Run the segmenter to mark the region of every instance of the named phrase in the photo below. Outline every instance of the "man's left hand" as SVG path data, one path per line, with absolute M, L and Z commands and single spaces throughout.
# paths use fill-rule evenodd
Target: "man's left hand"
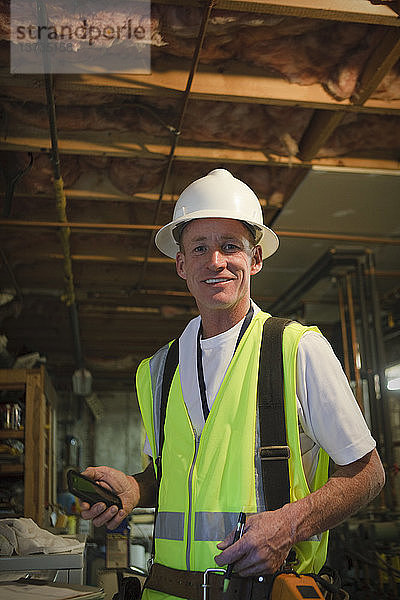
M 288 519 L 284 517 L 285 508 L 274 511 L 259 513 L 248 517 L 242 538 L 233 544 L 234 530 L 221 542 L 217 546 L 222 552 L 215 557 L 215 562 L 220 566 L 234 563 L 234 572 L 243 577 L 254 576 L 273 573 L 281 567 L 293 544 L 292 539 L 293 535 Z

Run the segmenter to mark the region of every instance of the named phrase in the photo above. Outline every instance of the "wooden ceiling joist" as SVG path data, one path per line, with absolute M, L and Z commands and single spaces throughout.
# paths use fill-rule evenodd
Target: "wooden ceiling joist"
M 314 114 L 307 129 L 303 135 L 302 139 L 299 145 L 299 156 L 304 161 L 310 161 L 318 152 L 321 147 L 325 143 L 344 117 L 344 113 L 339 112 L 323 111 L 318 110 Z
M 71 257 L 72 261 L 77 262 L 95 262 L 127 264 L 136 263 L 142 263 L 144 260 L 144 256 L 133 255 L 117 256 L 95 254 L 91 255 L 85 254 L 72 254 Z M 45 255 L 38 254 L 34 259 L 43 260 L 53 259 L 56 260 L 63 260 L 63 255 L 58 253 L 49 253 Z M 160 256 L 152 256 L 147 259 L 149 263 L 158 264 L 171 264 L 171 259 Z
M 305 108 L 385 114 L 394 114 L 400 110 L 400 100 L 387 101 L 380 99 L 368 99 L 362 108 L 356 107 L 349 99 L 338 101 L 328 94 L 319 83 L 304 85 L 288 82 L 281 78 L 268 76 L 263 69 L 233 62 L 225 65 L 222 74 L 218 66 L 200 65 L 195 75 L 191 90 L 191 98 L 200 100 L 252 103 L 282 106 L 301 106 Z M 129 96 L 168 97 L 180 98 L 185 88 L 187 80 L 187 73 L 190 67 L 189 61 L 172 58 L 168 60 L 158 61 L 150 75 L 100 74 L 54 75 L 55 96 L 59 101 L 63 93 L 72 91 L 89 93 L 116 94 Z M 44 89 L 44 80 L 38 75 L 11 75 L 3 69 L 0 73 L 0 88 L 6 92 L 8 88 L 29 89 L 33 88 Z
M 114 202 L 112 201 L 132 203 L 134 202 L 143 203 L 152 202 L 158 200 L 159 194 L 155 192 L 143 192 L 130 195 L 126 194 L 119 190 L 112 191 L 106 191 L 99 189 L 64 188 L 65 193 L 68 200 L 77 201 L 93 200 L 95 201 Z M 33 202 L 43 200 L 54 200 L 54 194 L 44 193 L 34 193 L 22 191 L 14 194 L 16 200 L 28 199 Z M 164 202 L 175 203 L 179 194 L 165 193 L 163 200 Z M 4 193 L 5 190 L 0 187 L 1 192 Z
M 303 168 L 315 165 L 322 166 L 337 166 L 367 169 L 398 170 L 400 165 L 396 155 L 389 151 L 376 159 L 365 157 L 355 157 L 321 158 L 305 161 L 295 157 L 278 155 L 261 150 L 220 147 L 212 144 L 184 145 L 182 141 L 174 153 L 177 160 L 193 162 L 226 163 L 239 164 L 289 166 Z M 86 155 L 152 159 L 159 160 L 164 159 L 169 156 L 170 148 L 168 143 L 140 140 L 132 142 L 132 135 L 128 133 L 108 132 L 86 132 L 83 139 L 80 132 L 69 132 L 59 136 L 59 150 L 61 154 Z M 50 138 L 41 130 L 28 130 L 19 126 L 10 131 L 7 135 L 0 138 L 0 150 L 34 152 L 50 152 Z
M 386 30 L 383 37 L 369 58 L 361 74 L 359 86 L 357 92 L 352 96 L 351 101 L 356 105 L 362 105 L 381 82 L 383 78 L 390 70 L 400 58 L 400 29 L 396 28 L 391 28 Z
M 156 231 L 160 229 L 162 225 L 123 224 L 97 223 L 56 222 L 32 221 L 23 221 L 4 218 L 0 220 L 0 227 L 7 228 L 32 228 L 55 229 L 60 228 L 83 229 L 107 232 L 116 230 L 125 231 L 141 230 Z M 400 238 L 370 236 L 366 235 L 351 235 L 320 232 L 298 231 L 286 231 L 276 229 L 276 233 L 281 237 L 301 238 L 310 239 L 321 239 L 365 243 L 388 245 L 400 245 Z
M 365 66 L 361 77 L 360 86 L 356 94 L 352 96 L 351 100 L 354 105 L 358 107 L 362 105 L 379 85 L 384 77 L 397 61 L 400 56 L 400 29 L 396 28 L 389 28 L 385 33 L 381 40 L 369 58 Z M 299 145 L 299 156 L 305 161 L 312 160 L 322 146 L 329 138 L 340 123 L 345 115 L 345 111 L 324 111 L 319 109 L 315 111 L 311 121 Z
M 109 202 L 117 201 L 118 202 L 144 203 L 153 202 L 158 200 L 159 194 L 155 192 L 142 192 L 130 195 L 126 194 L 119 190 L 112 192 L 105 191 L 101 189 L 77 189 L 65 188 L 65 192 L 68 199 L 73 201 L 90 200 Z M 13 196 L 17 199 L 29 198 L 31 201 L 43 199 L 54 199 L 54 195 L 46 193 L 33 194 L 28 192 L 19 192 Z M 167 203 L 175 203 L 178 198 L 178 194 L 169 193 L 165 193 L 162 200 Z M 267 202 L 264 199 L 264 204 Z
M 216 0 L 215 8 L 235 11 L 282 15 L 330 20 L 389 25 L 399 25 L 395 10 L 396 6 L 393 1 L 393 8 L 387 4 L 376 5 L 366 0 Z M 157 0 L 161 4 L 188 5 L 188 0 Z M 198 2 L 189 1 L 191 5 L 198 6 Z

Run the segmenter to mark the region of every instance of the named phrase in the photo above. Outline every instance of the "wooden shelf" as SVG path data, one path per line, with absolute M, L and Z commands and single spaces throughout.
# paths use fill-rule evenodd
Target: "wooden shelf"
M 132 522 L 138 524 L 150 523 L 150 524 L 154 522 L 154 513 L 150 513 L 146 514 L 133 514 L 131 518 L 132 518 Z
M 41 527 L 49 525 L 47 507 L 55 505 L 56 501 L 56 459 L 55 455 L 56 441 L 55 437 L 56 425 L 55 408 L 57 404 L 57 397 L 55 391 L 44 367 L 36 369 L 0 369 L 0 390 L 24 390 L 24 403 L 25 425 L 24 430 L 0 430 L 0 440 L 11 439 L 23 441 L 25 450 L 24 463 L 8 462 L 0 463 L 0 478 L 11 477 L 22 477 L 24 484 L 24 516 L 32 518 Z
M 0 474 L 3 475 L 20 475 L 24 473 L 24 465 L 19 463 L 0 463 Z
M 24 439 L 25 434 L 24 430 L 0 430 L 0 440 L 9 439 Z

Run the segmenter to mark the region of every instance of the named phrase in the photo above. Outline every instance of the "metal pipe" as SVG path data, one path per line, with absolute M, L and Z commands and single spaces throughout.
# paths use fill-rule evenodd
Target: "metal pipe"
M 313 285 L 322 277 L 329 275 L 334 267 L 356 268 L 361 263 L 364 269 L 366 258 L 367 260 L 370 306 L 370 312 L 372 319 L 371 327 L 368 323 L 368 317 L 364 314 L 363 321 L 367 323 L 367 334 L 371 335 L 371 340 L 368 349 L 370 363 L 374 368 L 374 372 L 369 374 L 369 384 L 370 396 L 373 400 L 374 424 L 378 446 L 384 446 L 384 461 L 389 470 L 389 484 L 385 489 L 386 504 L 389 508 L 396 507 L 396 499 L 393 481 L 392 467 L 393 463 L 393 446 L 390 425 L 388 399 L 388 393 L 384 384 L 385 378 L 385 362 L 380 310 L 375 278 L 373 256 L 370 250 L 345 250 L 337 249 L 322 256 L 305 275 L 303 275 L 270 307 L 270 311 L 281 314 L 294 306 L 295 302 Z M 352 334 L 354 353 L 358 352 L 355 344 L 354 317 L 354 305 L 351 319 L 353 330 Z M 364 285 L 360 293 L 361 298 L 365 295 Z M 352 294 L 349 286 L 349 298 L 352 299 Z M 383 400 L 378 404 L 374 399 Z M 356 389 L 360 389 L 359 382 Z M 383 432 L 383 440 L 380 433 Z M 357 375 L 357 365 L 355 365 Z
M 78 368 L 83 368 L 84 364 L 81 345 L 78 310 L 76 304 L 75 291 L 72 268 L 72 263 L 69 239 L 71 231 L 67 221 L 66 210 L 66 199 L 61 172 L 56 121 L 56 115 L 53 88 L 53 80 L 51 72 L 50 63 L 46 44 L 42 44 L 42 50 L 45 86 L 51 143 L 51 159 L 54 175 L 54 185 L 56 201 L 56 207 L 60 221 L 59 226 L 59 232 L 64 258 L 64 275 L 66 284 L 65 293 L 61 299 L 65 302 L 69 309 L 70 318 L 74 349 L 75 360 Z M 37 9 L 39 25 L 47 27 L 48 23 L 47 15 L 42 0 L 37 0 Z
M 177 128 L 173 132 L 173 138 L 170 150 L 166 169 L 159 196 L 157 203 L 153 220 L 154 225 L 158 222 L 165 188 L 169 178 L 178 140 L 181 133 L 194 75 L 197 70 L 201 51 L 204 41 L 207 26 L 212 9 L 216 0 L 208 0 L 203 13 L 202 21 L 200 27 L 191 67 L 183 97 L 179 120 Z M 151 235 L 146 249 L 145 258 L 142 269 L 141 274 L 136 287 L 141 288 L 147 269 L 149 256 L 152 249 L 155 235 L 154 230 Z
M 368 392 L 369 408 L 371 419 L 371 428 L 372 434 L 377 443 L 378 450 L 380 451 L 382 446 L 381 439 L 381 433 L 382 429 L 380 421 L 380 416 L 377 407 L 374 380 L 373 360 L 369 332 L 370 328 L 367 303 L 365 285 L 365 260 L 358 260 L 356 269 L 358 288 L 358 293 L 361 323 L 360 333 L 361 337 L 360 354 L 361 352 L 361 375 L 367 380 Z
M 307 232 L 285 231 L 275 230 L 278 236 L 283 237 L 309 239 L 318 239 L 342 241 L 346 241 L 362 243 L 372 243 L 381 244 L 390 243 L 389 240 L 395 245 L 400 245 L 400 238 L 377 237 L 354 235 L 311 232 Z
M 357 358 L 359 354 L 358 347 L 356 330 L 353 298 L 352 285 L 352 277 L 350 273 L 346 273 L 346 288 L 348 305 L 349 315 L 350 332 L 352 345 L 353 364 L 355 381 L 355 397 L 363 413 L 364 413 L 364 406 L 362 392 L 362 384 L 360 374 L 360 370 Z
M 382 412 L 384 439 L 384 454 L 388 473 L 391 508 L 396 508 L 397 503 L 396 498 L 395 488 L 393 480 L 393 467 L 394 463 L 393 450 L 393 443 L 390 419 L 389 406 L 389 398 L 386 383 L 385 369 L 386 365 L 385 351 L 382 332 L 381 315 L 379 300 L 374 273 L 375 266 L 374 259 L 372 252 L 368 252 L 367 256 L 369 269 L 369 278 L 371 297 L 373 322 L 376 339 L 377 365 L 377 371 Z
M 371 431 L 377 445 L 377 450 L 381 455 L 383 446 L 381 416 L 378 409 L 376 397 L 372 356 L 372 352 L 369 333 L 371 328 L 369 324 L 369 314 L 365 286 L 365 256 L 358 258 L 356 267 L 358 299 L 361 323 L 360 330 L 361 342 L 360 346 L 361 364 L 361 375 L 362 381 L 366 380 L 368 392 L 368 405 Z M 380 508 L 385 510 L 387 506 L 388 496 L 386 489 L 379 497 Z
M 337 279 L 339 310 L 341 326 L 342 342 L 344 359 L 345 373 L 349 381 L 351 379 L 348 344 L 346 323 L 345 308 L 344 304 L 343 287 L 343 278 L 341 277 Z
M 75 302 L 69 306 L 69 310 L 70 320 L 73 342 L 75 359 L 77 368 L 80 369 L 84 369 L 84 360 L 82 351 L 80 331 L 79 324 L 79 316 L 76 303 Z
M 331 249 L 314 263 L 310 269 L 306 273 L 302 275 L 300 280 L 298 280 L 275 301 L 269 308 L 270 312 L 276 315 L 280 315 L 287 311 L 305 291 L 311 287 L 330 269 L 332 262 L 332 257 L 336 251 L 335 249 Z

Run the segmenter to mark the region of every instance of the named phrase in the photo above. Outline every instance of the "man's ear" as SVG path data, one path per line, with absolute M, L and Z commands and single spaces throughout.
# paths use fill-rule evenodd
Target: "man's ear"
M 259 245 L 254 248 L 252 257 L 251 262 L 250 274 L 253 275 L 257 273 L 261 270 L 263 265 L 262 256 L 262 249 L 260 245 Z
M 184 252 L 179 251 L 176 256 L 176 269 L 177 273 L 181 278 L 186 280 L 185 258 L 185 257 L 183 253 Z

